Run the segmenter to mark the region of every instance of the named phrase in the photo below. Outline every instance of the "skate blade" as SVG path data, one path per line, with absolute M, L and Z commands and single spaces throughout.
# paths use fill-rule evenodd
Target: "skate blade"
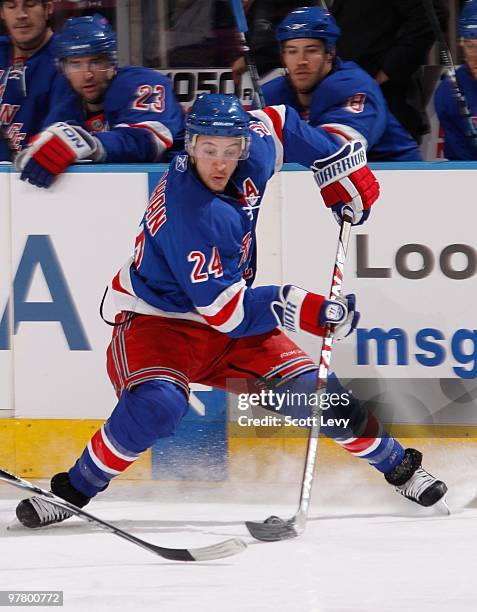
M 449 516 L 451 515 L 451 511 L 449 507 L 445 498 L 442 498 L 435 506 L 438 511 L 443 514 Z

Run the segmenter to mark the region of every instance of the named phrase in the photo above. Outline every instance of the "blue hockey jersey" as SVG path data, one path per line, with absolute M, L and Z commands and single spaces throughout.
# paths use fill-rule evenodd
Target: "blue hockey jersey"
M 324 130 L 312 128 L 301 120 L 295 110 L 283 105 L 252 112 L 256 119 L 251 125 L 252 139 L 249 158 L 239 162 L 224 193 L 213 193 L 198 178 L 188 155 L 182 154 L 175 157 L 153 192 L 139 228 L 134 255 L 113 279 L 111 286 L 118 310 L 193 320 L 206 324 L 223 333 L 236 337 L 265 333 L 278 325 L 270 304 L 279 300 L 279 286 L 251 287 L 255 272 L 255 233 L 258 214 L 267 182 L 285 161 L 310 166 L 315 160 L 330 156 L 341 147 L 338 139 Z
M 453 93 L 450 81 L 445 77 L 439 85 L 434 95 L 434 105 L 445 137 L 444 146 L 444 156 L 450 160 L 477 160 L 477 153 L 468 134 L 468 129 L 465 121 L 461 115 L 456 97 Z M 463 64 L 456 72 L 460 89 L 466 99 L 472 118 L 477 128 L 477 82 L 471 74 L 467 64 Z
M 27 143 L 29 138 L 41 131 L 44 126 L 44 121 L 50 109 L 58 105 L 70 89 L 65 78 L 57 72 L 52 51 L 53 37 L 38 51 L 24 62 L 20 59 L 12 59 L 12 46 L 8 37 L 0 37 L 0 124 L 2 131 L 9 139 L 10 147 L 6 147 L 4 143 L 0 143 L 0 161 L 10 161 L 11 154 L 9 150 L 20 151 Z
M 314 89 L 309 109 L 302 108 L 291 85 L 286 77 L 277 77 L 262 86 L 266 104 L 286 104 L 294 107 L 311 126 L 324 126 L 346 137 L 360 140 L 366 145 L 368 161 L 421 161 L 422 157 L 416 143 L 391 113 L 376 81 L 355 63 L 335 58 L 332 70 Z
M 128 66 L 118 69 L 105 94 L 103 112 L 87 117 L 85 116 L 81 100 L 74 92 L 70 92 L 63 103 L 49 113 L 45 123 L 50 125 L 59 121 L 68 121 L 81 126 L 94 134 L 102 143 L 107 156 L 100 161 L 112 163 L 131 162 L 153 162 L 168 159 L 166 152 L 170 150 L 178 151 L 183 148 L 184 113 L 174 94 L 170 80 L 157 71 L 148 68 Z

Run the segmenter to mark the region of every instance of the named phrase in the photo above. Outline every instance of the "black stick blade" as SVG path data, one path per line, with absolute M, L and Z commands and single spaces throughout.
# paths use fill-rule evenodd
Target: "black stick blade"
M 206 547 L 185 549 L 173 549 L 150 545 L 149 549 L 164 558 L 176 561 L 194 562 L 195 561 L 208 561 L 235 555 L 243 551 L 247 547 L 245 543 L 238 538 L 231 538 L 231 539 L 212 545 Z

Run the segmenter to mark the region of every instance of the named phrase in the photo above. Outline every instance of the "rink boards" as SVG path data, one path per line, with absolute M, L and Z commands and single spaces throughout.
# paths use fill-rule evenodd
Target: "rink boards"
M 100 320 L 98 309 L 105 286 L 132 251 L 137 226 L 149 194 L 165 166 L 123 166 L 83 166 L 73 168 L 47 192 L 25 184 L 6 166 L 0 166 L 0 413 L 11 419 L 0 421 L 6 459 L 16 456 L 23 473 L 37 472 L 50 453 L 33 441 L 49 439 L 77 452 L 99 421 L 107 417 L 116 400 L 106 376 L 104 355 L 111 329 Z M 475 321 L 475 278 L 477 263 L 474 217 L 475 164 L 430 164 L 376 165 L 383 193 L 367 223 L 353 230 L 345 276 L 345 292 L 356 292 L 362 317 L 356 335 L 336 347 L 332 365 L 343 379 L 376 378 L 389 393 L 388 379 L 403 380 L 391 389 L 400 406 L 400 394 L 411 396 L 410 409 L 393 422 L 413 424 L 413 405 L 432 404 L 432 422 L 457 425 L 470 436 L 477 422 L 473 409 L 473 382 L 477 373 L 477 328 Z M 327 294 L 339 227 L 323 205 L 310 172 L 291 165 L 274 178 L 263 201 L 259 229 L 259 284 L 290 282 Z M 178 453 L 172 463 L 179 464 L 180 455 L 215 457 L 213 479 L 227 478 L 227 454 L 257 444 L 227 421 L 226 400 L 215 391 L 202 389 L 195 393 L 183 445 L 155 449 L 137 468 L 137 478 L 151 473 L 160 478 L 172 451 Z M 321 343 L 304 336 L 294 338 L 317 359 Z M 261 440 L 275 447 L 296 443 L 284 440 Z M 206 432 L 200 441 L 193 433 L 198 430 Z

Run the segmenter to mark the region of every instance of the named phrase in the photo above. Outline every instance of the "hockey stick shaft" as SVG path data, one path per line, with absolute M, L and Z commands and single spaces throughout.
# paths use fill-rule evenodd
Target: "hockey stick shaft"
M 157 555 L 170 560 L 183 561 L 197 561 L 217 559 L 233 555 L 245 549 L 246 545 L 242 540 L 235 538 L 207 547 L 192 549 L 175 549 L 158 546 L 141 539 L 108 522 L 101 519 L 43 489 L 23 479 L 0 468 L 0 480 L 18 488 L 25 490 L 44 499 L 49 503 L 68 511 L 76 516 L 126 540 Z
M 475 150 L 477 153 L 477 129 L 473 121 L 466 98 L 460 88 L 450 50 L 445 40 L 432 0 L 423 0 L 424 6 L 435 37 L 438 44 L 441 63 L 445 68 L 455 97 L 457 102 L 460 114 L 466 125 L 467 135 L 470 139 Z
M 242 3 L 242 0 L 230 0 L 232 12 L 240 35 L 240 42 L 243 49 L 245 62 L 247 66 L 252 82 L 255 99 L 259 107 L 263 109 L 266 105 L 259 79 L 258 71 L 251 51 L 250 42 L 250 37 L 248 33 L 248 26 Z
M 313 405 L 312 416 L 312 425 L 309 432 L 304 469 L 301 483 L 300 498 L 297 512 L 294 516 L 286 520 L 273 516 L 263 522 L 247 521 L 246 525 L 252 536 L 259 540 L 270 542 L 296 537 L 302 533 L 305 527 L 311 498 L 320 429 L 320 412 L 319 407 L 321 394 L 326 391 L 327 382 L 333 344 L 333 334 L 329 328 L 323 342 L 319 365 L 317 387 L 317 402 Z M 353 222 L 353 217 L 351 211 L 345 211 L 339 237 L 330 292 L 330 299 L 336 299 L 341 295 L 344 270 L 347 254 L 351 227 Z
M 308 513 L 311 497 L 318 446 L 320 427 L 320 409 L 314 412 L 308 440 L 304 470 L 301 487 L 299 507 L 296 517 L 299 528 L 303 528 Z M 353 219 L 351 212 L 346 211 L 343 220 L 339 236 L 330 291 L 330 299 L 335 299 L 341 296 L 344 273 L 344 268 L 347 256 L 349 241 Z M 323 341 L 319 364 L 317 390 L 318 400 L 315 405 L 320 406 L 319 398 L 326 390 L 334 338 L 332 332 L 329 327 Z

